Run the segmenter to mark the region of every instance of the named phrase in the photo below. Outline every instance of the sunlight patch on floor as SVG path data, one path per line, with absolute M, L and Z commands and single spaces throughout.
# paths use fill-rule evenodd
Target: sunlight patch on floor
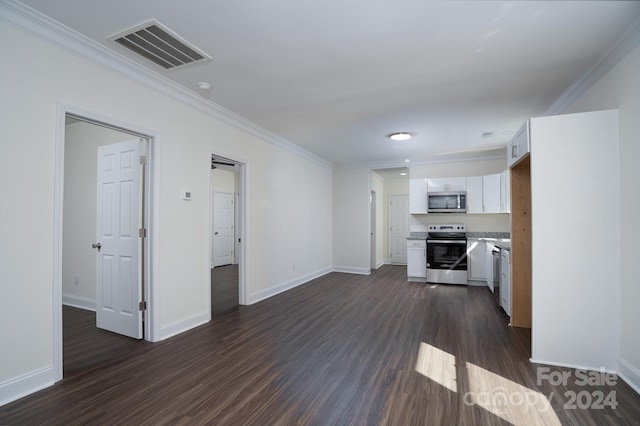
M 455 356 L 449 353 L 421 341 L 415 370 L 419 373 L 447 388 L 454 392 L 457 392 L 456 373 L 456 361 Z
M 550 404 L 550 396 L 544 395 L 487 370 L 467 362 L 466 367 L 470 390 L 463 397 L 465 405 L 477 405 L 510 423 L 516 425 L 562 425 Z

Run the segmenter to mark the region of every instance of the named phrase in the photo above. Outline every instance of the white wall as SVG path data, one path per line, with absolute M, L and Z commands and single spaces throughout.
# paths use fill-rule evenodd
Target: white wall
M 356 169 L 352 170 L 335 170 L 333 176 L 333 264 L 336 271 L 366 274 L 370 273 L 370 253 L 369 248 L 370 230 L 368 217 L 370 217 L 369 200 L 370 190 L 369 173 L 368 169 Z
M 96 254 L 91 245 L 96 240 L 96 199 L 97 147 L 104 145 L 134 139 L 131 135 L 84 122 L 76 122 L 65 127 L 64 194 L 62 280 L 63 303 L 84 308 L 95 309 L 96 286 Z
M 432 213 L 434 214 L 410 215 L 410 232 L 426 232 L 428 224 L 457 223 L 465 223 L 467 232 L 510 232 L 509 214 L 467 214 L 445 213 Z M 505 149 L 504 159 L 473 161 L 410 166 L 410 179 L 468 176 L 480 176 L 499 173 L 507 169 Z
M 532 281 L 532 359 L 536 362 L 610 371 L 617 370 L 618 346 L 617 334 L 618 324 L 619 250 L 618 217 L 618 129 L 617 110 L 564 115 L 531 119 Z
M 620 182 L 620 224 L 622 231 L 620 237 L 620 362 L 619 369 L 626 379 L 640 392 L 640 338 L 638 333 L 640 321 L 640 310 L 637 305 L 640 298 L 640 285 L 638 285 L 638 260 L 640 256 L 640 227 L 638 223 L 638 213 L 640 209 L 640 198 L 638 190 L 640 179 L 640 169 L 637 162 L 640 157 L 640 144 L 638 140 L 640 133 L 640 53 L 639 46 L 618 64 L 568 108 L 566 112 L 575 112 L 617 108 L 619 112 L 619 138 L 620 160 L 619 164 Z
M 0 149 L 0 191 L 3 195 L 0 223 L 0 270 L 2 274 L 0 306 L 0 324 L 12 324 L 12 327 L 0 327 L 0 403 L 25 392 L 49 384 L 53 377 L 53 344 L 54 196 L 54 167 L 57 106 L 62 103 L 160 134 L 156 165 L 159 175 L 155 197 L 160 208 L 156 225 L 158 249 L 152 255 L 159 272 L 153 278 L 158 289 L 160 338 L 208 320 L 209 302 L 206 296 L 210 278 L 209 220 L 209 178 L 211 153 L 218 153 L 245 162 L 248 169 L 248 184 L 247 292 L 250 300 L 259 300 L 328 271 L 332 263 L 332 170 L 292 153 L 125 76 L 33 36 L 0 21 L 0 54 L 12 61 L 3 61 L 0 82 L 0 128 L 3 134 Z M 194 195 L 191 201 L 181 201 L 179 190 L 188 186 Z

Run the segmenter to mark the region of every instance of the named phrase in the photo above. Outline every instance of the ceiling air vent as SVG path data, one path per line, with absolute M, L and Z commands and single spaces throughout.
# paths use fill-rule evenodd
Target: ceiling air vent
M 155 20 L 151 20 L 132 28 L 124 31 L 107 38 L 116 42 L 143 57 L 169 70 L 193 63 L 210 60 L 211 57 L 183 39 L 173 32 Z

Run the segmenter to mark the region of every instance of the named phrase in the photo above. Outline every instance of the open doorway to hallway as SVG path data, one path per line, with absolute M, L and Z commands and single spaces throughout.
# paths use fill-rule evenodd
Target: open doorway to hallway
M 242 220 L 244 170 L 244 165 L 228 158 L 212 155 L 211 162 L 210 180 L 211 214 L 210 220 L 211 274 L 211 312 L 212 318 L 218 317 L 236 309 L 242 303 L 240 271 L 241 270 Z
M 410 229 L 409 198 L 409 169 L 405 167 L 395 167 L 397 168 L 377 169 L 371 170 L 370 179 L 371 190 L 376 192 L 377 198 L 377 204 L 376 212 L 371 212 L 372 219 L 375 215 L 376 236 L 375 241 L 371 243 L 372 251 L 372 269 L 374 268 L 373 263 L 374 248 L 376 252 L 376 263 L 375 267 L 379 267 L 382 263 L 389 264 L 406 264 L 406 250 L 407 246 L 406 239 L 409 235 Z M 372 228 L 372 238 L 375 233 Z
M 61 379 L 64 374 L 73 373 L 78 366 L 96 365 L 120 347 L 135 344 L 140 339 L 151 340 L 147 306 L 151 288 L 148 280 L 150 264 L 147 233 L 150 223 L 150 143 L 154 138 L 97 120 L 67 112 L 61 116 L 64 121 L 64 132 L 60 132 L 56 142 L 60 155 L 55 158 L 59 177 L 56 181 L 56 202 L 61 208 L 55 223 L 60 236 L 55 255 L 58 271 L 55 288 L 60 297 L 54 307 L 54 327 L 59 338 L 55 348 L 57 377 Z M 93 344 L 95 339 L 74 339 L 77 330 L 85 330 L 92 325 L 90 334 L 101 342 Z

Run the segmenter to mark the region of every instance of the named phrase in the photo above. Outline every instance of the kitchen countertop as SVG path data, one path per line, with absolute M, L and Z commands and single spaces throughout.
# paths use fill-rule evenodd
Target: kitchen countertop
M 481 240 L 489 242 L 502 249 L 509 250 L 511 249 L 511 240 L 509 239 L 505 239 L 485 238 L 480 238 L 480 241 Z
M 406 238 L 408 239 L 406 240 L 426 240 L 428 232 L 410 232 L 410 236 Z

